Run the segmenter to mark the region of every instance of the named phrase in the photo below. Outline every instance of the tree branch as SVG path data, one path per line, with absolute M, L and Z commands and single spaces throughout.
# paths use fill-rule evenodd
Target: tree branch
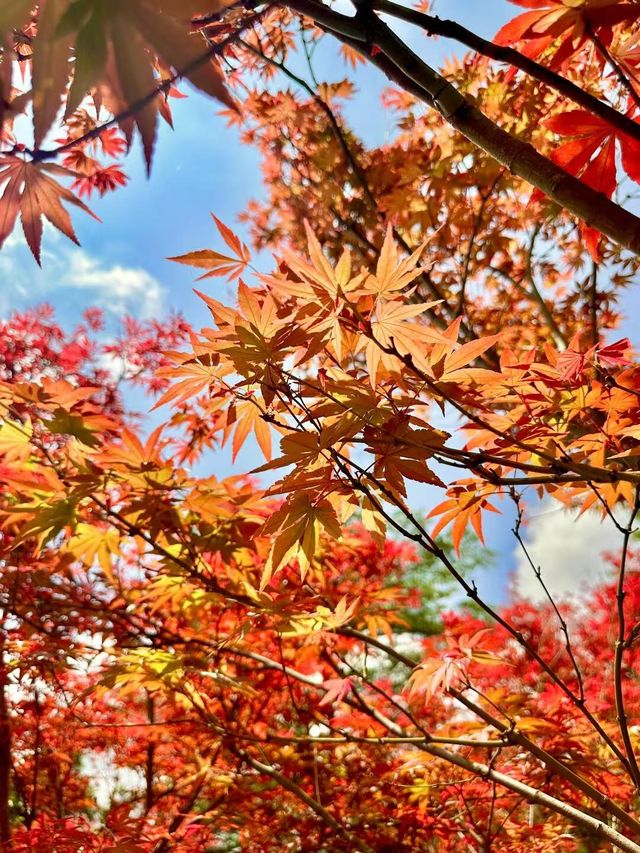
M 273 778 L 280 786 L 291 793 L 319 816 L 326 825 L 352 845 L 351 849 L 363 853 L 376 853 L 373 849 L 364 841 L 348 831 L 342 824 L 338 822 L 328 810 L 305 792 L 299 785 L 278 771 L 275 767 L 266 764 L 254 758 L 245 751 L 239 750 L 235 753 L 254 769 Z
M 623 680 L 623 659 L 626 646 L 626 635 L 624 601 L 626 595 L 625 590 L 625 579 L 630 540 L 633 530 L 634 523 L 640 509 L 640 487 L 636 487 L 635 502 L 626 528 L 623 535 L 623 543 L 616 592 L 616 603 L 618 626 L 618 633 L 615 647 L 614 666 L 614 685 L 616 712 L 621 736 L 630 765 L 630 772 L 637 789 L 640 791 L 640 770 L 631 739 L 625 707 Z
M 395 33 L 372 12 L 362 8 L 355 19 L 344 16 L 313 0 L 282 0 L 282 4 L 301 12 L 357 50 L 390 78 L 440 113 L 451 126 L 514 173 L 549 197 L 554 202 L 606 236 L 615 243 L 640 255 L 640 218 L 627 211 L 567 172 L 538 152 L 532 146 L 503 130 L 468 101 L 456 88 L 409 49 Z M 352 35 L 356 19 L 360 21 L 361 26 L 356 39 Z
M 415 9 L 404 7 L 390 0 L 372 0 L 372 8 L 396 18 L 416 25 L 425 30 L 428 35 L 438 35 L 458 41 L 480 54 L 499 62 L 508 64 L 523 71 L 531 77 L 547 85 L 583 108 L 602 119 L 620 131 L 640 141 L 640 125 L 635 121 L 620 113 L 613 107 L 587 92 L 559 74 L 512 48 L 496 44 L 479 36 L 458 23 L 420 12 Z
M 599 819 L 582 811 L 571 805 L 495 770 L 488 765 L 477 762 L 434 744 L 422 746 L 422 750 L 470 772 L 476 776 L 490 780 L 511 791 L 518 794 L 530 803 L 541 805 L 601 838 L 605 839 L 626 853 L 640 853 L 640 846 Z
M 473 702 L 460 691 L 453 688 L 449 692 L 457 700 L 488 724 L 497 730 L 507 743 L 526 749 L 537 758 L 552 772 L 564 779 L 591 799 L 611 815 L 616 817 L 621 823 L 633 832 L 636 836 L 640 836 L 640 823 L 632 817 L 608 797 L 580 776 L 517 729 L 507 725 L 480 706 Z

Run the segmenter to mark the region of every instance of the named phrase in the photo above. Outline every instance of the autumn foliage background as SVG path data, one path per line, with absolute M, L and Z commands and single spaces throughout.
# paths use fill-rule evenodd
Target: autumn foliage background
M 640 4 L 634 0 L 505 0 L 491 40 L 424 2 L 412 8 L 384 0 L 332 6 L 313 0 L 208 4 L 204 1 L 7 0 L 0 5 L 0 267 L 23 240 L 33 258 L 11 272 L 27 295 L 0 317 L 0 847 L 5 851 L 157 853 L 196 851 L 640 851 L 640 558 L 636 532 L 640 498 L 640 369 L 637 360 L 640 146 Z M 580 565 L 539 564 L 530 548 L 529 524 L 554 506 L 583 530 L 605 530 L 600 583 L 589 585 Z M 117 261 L 118 239 L 143 268 L 154 248 L 133 238 L 148 228 L 167 235 L 160 250 L 184 288 L 196 274 L 197 324 L 162 310 L 157 280 Z M 137 154 L 150 174 L 165 150 L 168 163 L 191 161 L 184 222 L 168 188 L 134 231 L 118 199 L 145 198 Z M 246 155 L 256 159 L 263 179 L 235 224 L 197 200 L 210 174 L 223 183 Z M 53 309 L 30 298 L 42 276 L 37 265 L 54 269 L 61 288 L 93 288 L 103 307 Z M 104 245 L 115 255 L 109 270 L 62 240 L 77 241 L 74 220 L 94 216 L 90 239 L 101 240 L 121 213 L 126 232 Z M 503 583 L 507 536 L 527 566 L 531 599 Z M 159 128 L 203 109 L 201 95 L 211 98 L 190 142 L 177 121 L 173 142 Z M 213 158 L 201 147 L 226 124 L 234 141 Z M 436 36 L 458 45 L 438 71 L 430 58 Z M 576 573 L 572 595 L 557 595 L 554 575 Z M 190 243 L 207 232 L 210 247 Z

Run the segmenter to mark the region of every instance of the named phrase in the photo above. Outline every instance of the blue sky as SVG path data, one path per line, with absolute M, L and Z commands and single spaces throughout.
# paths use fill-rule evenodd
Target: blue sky
M 193 278 L 191 269 L 167 262 L 165 257 L 204 247 L 221 248 L 209 214 L 210 210 L 244 237 L 243 227 L 237 225 L 237 217 L 250 198 L 261 196 L 259 157 L 254 150 L 239 144 L 237 129 L 227 128 L 214 103 L 184 86 L 190 97 L 172 102 L 176 131 L 162 125 L 150 179 L 146 179 L 140 151 L 136 145 L 126 164 L 130 185 L 90 205 L 103 223 L 74 210 L 74 222 L 82 248 L 74 246 L 49 228 L 44 235 L 43 270 L 38 269 L 25 248 L 21 233 L 15 232 L 0 255 L 0 272 L 5 282 L 0 290 L 0 315 L 5 316 L 12 310 L 47 301 L 54 305 L 59 321 L 72 325 L 86 307 L 97 305 L 105 308 L 113 324 L 126 311 L 141 317 L 161 317 L 173 309 L 181 311 L 195 327 L 209 323 L 206 310 L 192 292 Z M 352 127 L 369 144 L 380 144 L 394 132 L 393 116 L 380 107 L 380 92 L 388 82 L 377 70 L 369 67 L 356 73 L 357 95 L 346 111 Z M 489 39 L 505 21 L 522 11 L 505 0 L 434 0 L 432 11 L 442 17 L 451 17 Z M 492 516 L 487 526 L 487 543 L 499 553 L 498 568 L 491 576 L 490 587 L 495 598 L 503 595 L 507 573 L 515 566 L 509 518 Z M 453 42 L 426 38 L 419 30 L 400 23 L 396 28 L 429 63 L 437 66 L 448 57 L 465 52 Z M 254 448 L 249 445 L 233 467 L 228 451 L 217 453 L 211 469 L 219 476 L 248 470 L 261 462 Z M 336 46 L 328 41 L 318 53 L 318 77 L 330 80 L 346 76 L 336 58 Z M 411 492 L 411 501 L 416 508 L 432 505 L 437 496 L 418 485 Z M 206 283 L 209 291 L 223 298 L 231 298 L 231 287 L 216 280 Z M 268 269 L 268 258 L 260 258 L 261 267 Z

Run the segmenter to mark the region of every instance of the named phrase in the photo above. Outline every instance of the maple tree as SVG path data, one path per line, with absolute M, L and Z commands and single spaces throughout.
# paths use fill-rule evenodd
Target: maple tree
M 640 850 L 637 658 L 640 565 L 632 544 L 640 505 L 640 370 L 630 341 L 617 332 L 638 268 L 640 221 L 634 210 L 640 148 L 640 4 L 631 0 L 514 0 L 522 10 L 488 42 L 461 24 L 385 0 L 357 3 L 351 16 L 315 0 L 288 0 L 282 4 L 73 0 L 8 0 L 0 8 L 1 62 L 0 244 L 19 222 L 38 262 L 45 219 L 75 241 L 67 204 L 91 212 L 84 198 L 115 191 L 127 181 L 123 163 L 137 133 L 151 169 L 159 118 L 172 123 L 170 104 L 184 79 L 218 100 L 246 143 L 261 152 L 265 193 L 244 214 L 254 245 L 276 253 L 272 271 L 256 270 L 249 247 L 214 216 L 214 248 L 175 247 L 172 260 L 197 269 L 214 326 L 195 332 L 177 318 L 144 325 L 128 319 L 120 339 L 100 342 L 100 317 L 92 311 L 69 336 L 42 310 L 3 320 L 0 341 L 0 517 L 2 533 L 0 659 L 0 843 L 8 850 L 176 851 L 217 850 Z M 607 516 L 621 536 L 608 582 L 583 605 L 554 600 L 539 566 L 530 562 L 546 604 L 493 605 L 479 591 L 468 556 L 489 512 L 514 516 L 514 539 L 529 556 L 523 530 L 530 506 L 539 500 Z M 391 79 L 382 102 L 398 129 L 384 145 L 367 145 L 346 119 L 344 101 L 355 94 L 352 79 L 319 81 L 313 56 L 326 39 L 337 40 L 346 69 L 369 62 Z M 396 34 L 395 19 L 464 44 L 474 52 L 435 71 Z M 253 439 L 265 463 L 226 481 L 211 476 L 210 450 L 229 444 L 234 461 Z M 117 375 L 142 384 L 163 423 L 149 434 L 123 403 Z M 410 505 L 412 482 L 440 494 L 423 513 Z M 216 298 L 210 278 L 237 282 L 233 305 Z M 455 583 L 465 605 L 424 582 L 445 576 Z M 96 767 L 102 760 L 113 780 L 106 800 L 96 792 Z

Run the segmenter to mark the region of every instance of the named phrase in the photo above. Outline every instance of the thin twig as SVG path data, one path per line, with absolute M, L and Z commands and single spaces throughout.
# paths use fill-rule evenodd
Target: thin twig
M 604 60 L 609 64 L 612 69 L 617 80 L 627 92 L 637 107 L 640 107 L 640 96 L 620 65 L 610 52 L 588 21 L 585 26 L 585 31 L 591 41 Z
M 568 630 L 568 626 L 548 588 L 542 577 L 541 568 L 535 565 L 521 534 L 521 528 L 523 517 L 523 513 L 519 495 L 513 490 L 512 495 L 517 513 L 515 525 L 512 531 L 522 550 L 527 560 L 555 613 L 565 640 L 565 648 L 572 664 L 578 683 L 578 696 L 581 703 L 585 702 L 585 694 L 582 674 L 574 653 Z
M 621 735 L 629 762 L 632 777 L 638 791 L 640 791 L 640 770 L 631 739 L 625 707 L 623 679 L 623 659 L 626 648 L 626 630 L 624 602 L 626 596 L 625 587 L 625 576 L 629 551 L 629 544 L 633 531 L 633 527 L 640 508 L 640 487 L 636 489 L 635 502 L 626 528 L 624 532 L 616 592 L 616 603 L 618 627 L 614 661 L 614 687 L 617 718 Z

